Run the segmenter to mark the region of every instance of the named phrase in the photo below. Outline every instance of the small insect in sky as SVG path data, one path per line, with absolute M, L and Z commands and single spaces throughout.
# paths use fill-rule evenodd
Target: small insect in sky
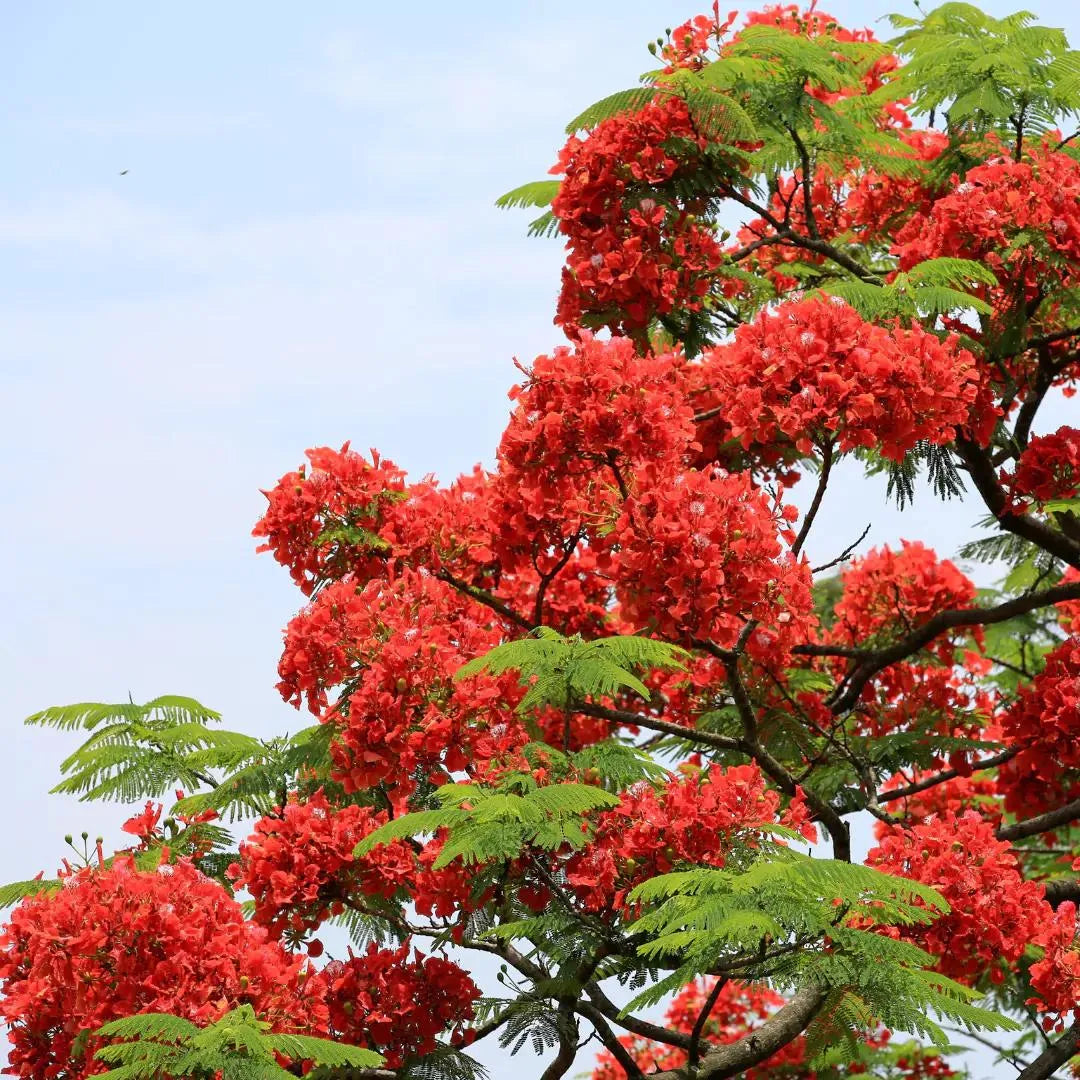
M 127 169 L 123 169 L 125 170 L 120 171 L 119 175 L 123 176 L 128 174 L 129 170 Z

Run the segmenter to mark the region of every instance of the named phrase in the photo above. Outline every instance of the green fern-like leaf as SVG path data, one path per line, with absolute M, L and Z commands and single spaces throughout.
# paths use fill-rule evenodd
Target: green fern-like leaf
M 496 201 L 496 206 L 502 208 L 545 207 L 551 204 L 558 192 L 560 184 L 557 180 L 544 180 L 524 184 L 500 196 Z
M 182 1018 L 160 1012 L 127 1017 L 105 1024 L 94 1032 L 94 1036 L 112 1041 L 96 1051 L 96 1058 L 113 1067 L 102 1075 L 114 1080 L 158 1080 L 161 1076 L 209 1078 L 218 1075 L 229 1080 L 285 1080 L 293 1075 L 278 1063 L 279 1054 L 299 1065 L 306 1062 L 318 1067 L 333 1069 L 362 1069 L 379 1067 L 384 1059 L 373 1051 L 311 1036 L 271 1033 L 269 1023 L 258 1018 L 250 1005 L 242 1005 L 202 1028 Z
M 27 724 L 90 732 L 84 743 L 61 763 L 62 781 L 53 788 L 53 792 L 76 795 L 83 801 L 99 799 L 130 802 L 162 795 L 176 787 L 197 788 L 208 782 L 207 769 L 231 768 L 260 751 L 262 744 L 248 736 L 206 726 L 220 720 L 220 715 L 192 699 L 178 696 L 163 696 L 142 705 L 85 703 L 48 709 L 28 717 Z
M 677 670 L 682 668 L 685 651 L 668 643 L 638 636 L 622 636 L 586 641 L 578 637 L 564 637 L 549 628 L 541 627 L 534 636 L 502 644 L 463 666 L 454 677 L 461 680 L 485 671 L 495 675 L 517 669 L 528 689 L 519 707 L 523 713 L 548 704 L 564 708 L 591 697 L 610 697 L 628 690 L 648 699 L 649 691 L 635 672 L 654 669 Z
M 58 891 L 62 885 L 61 881 L 53 879 L 36 879 L 32 880 L 15 882 L 0 886 L 0 910 L 13 906 L 26 898 Z
M 651 102 L 657 94 L 658 88 L 651 86 L 626 89 L 607 96 L 587 108 L 567 124 L 566 133 L 573 134 L 584 129 L 591 129 L 601 122 L 623 113 L 639 111 Z

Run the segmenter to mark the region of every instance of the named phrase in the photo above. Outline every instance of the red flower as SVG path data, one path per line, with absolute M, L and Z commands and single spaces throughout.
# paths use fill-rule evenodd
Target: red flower
M 571 135 L 551 172 L 565 176 L 551 208 L 567 241 L 568 254 L 556 321 L 575 337 L 585 325 L 607 325 L 616 333 L 639 334 L 657 314 L 698 309 L 722 256 L 712 229 L 702 225 L 676 201 L 663 195 L 660 186 L 677 174 L 693 172 L 694 164 L 676 157 L 665 148 L 675 139 L 704 147 L 705 141 L 696 134 L 684 101 L 672 95 L 658 95 L 656 100 L 637 112 L 621 114 L 601 122 L 582 139 Z
M 239 908 L 222 887 L 183 862 L 151 872 L 136 872 L 129 861 L 119 858 L 111 869 L 86 870 L 69 877 L 59 892 L 24 900 L 13 912 L 0 937 L 0 1014 L 8 1025 L 12 1047 L 8 1071 L 30 1080 L 81 1077 L 105 1070 L 93 1057 L 95 1041 L 79 1048 L 79 1033 L 120 1017 L 148 1011 L 165 1011 L 205 1024 L 240 1004 L 249 1003 L 278 1030 L 324 1031 L 326 1013 L 315 986 L 307 990 L 303 962 L 266 939 L 266 931 L 245 921 Z
M 620 549 L 611 569 L 622 604 L 621 615 L 627 622 L 676 640 L 708 639 L 722 646 L 731 646 L 749 618 L 762 625 L 751 646 L 767 651 L 805 631 L 811 608 L 808 570 L 787 553 L 780 536 L 788 533 L 790 508 L 783 508 L 754 486 L 747 474 L 730 475 L 720 469 L 678 471 L 661 478 L 626 501 L 613 533 Z
M 392 898 L 406 890 L 416 876 L 416 861 L 411 847 L 403 840 L 380 846 L 359 860 L 352 855 L 355 844 L 388 820 L 386 813 L 359 806 L 330 807 L 321 789 L 302 803 L 290 802 L 278 816 L 263 817 L 255 823 L 253 835 L 239 847 L 239 859 L 228 871 L 237 886 L 247 889 L 255 901 L 254 919 L 277 939 L 290 930 L 294 933 L 317 928 L 328 917 L 330 905 L 346 902 L 362 907 L 365 896 Z
M 1020 689 L 1018 699 L 1003 715 L 1001 725 L 1004 738 L 1020 752 L 1000 769 L 999 783 L 1008 811 L 1028 816 L 1036 815 L 1073 799 L 1080 791 L 1080 680 L 1080 636 L 1074 635 L 1064 641 L 1046 657 L 1044 670 Z
M 272 551 L 277 561 L 289 567 L 293 579 L 309 595 L 320 582 L 349 574 L 361 574 L 364 578 L 381 573 L 386 549 L 378 534 L 390 509 L 403 497 L 403 474 L 392 462 L 381 460 L 374 450 L 371 462 L 350 449 L 347 441 L 338 452 L 326 447 L 307 451 L 311 471 L 309 475 L 305 466 L 283 476 L 272 490 L 265 493 L 269 506 L 252 533 L 267 540 L 257 551 Z
M 811 299 L 783 304 L 736 331 L 734 342 L 707 351 L 697 378 L 702 390 L 701 408 L 718 411 L 725 438 L 739 439 L 744 449 L 762 449 L 765 464 L 772 464 L 787 444 L 803 457 L 830 443 L 841 452 L 872 446 L 888 459 L 899 460 L 920 441 L 948 443 L 967 422 L 980 393 L 975 359 L 952 338 L 944 343 L 915 324 L 909 329 L 874 325 L 863 320 L 852 308 L 838 300 Z
M 141 839 L 148 837 L 155 833 L 162 814 L 162 804 L 158 804 L 148 801 L 143 812 L 130 818 L 121 825 L 122 830 Z
M 378 948 L 373 942 L 362 956 L 350 955 L 348 960 L 329 963 L 323 973 L 327 983 L 331 1036 L 345 1042 L 368 1046 L 386 1055 L 388 1068 L 397 1068 L 405 1058 L 430 1053 L 435 1047 L 437 1034 L 452 1028 L 454 1041 L 466 1037 L 461 1027 L 474 1017 L 473 1004 L 481 994 L 467 973 L 455 964 L 438 956 L 426 957 L 417 950 L 412 960 L 408 941 L 396 950 Z
M 1013 964 L 1052 914 L 1040 884 L 1022 879 L 1008 842 L 996 840 L 993 824 L 971 810 L 959 815 L 946 813 L 909 828 L 897 824 L 884 829 L 879 846 L 869 852 L 866 865 L 931 886 L 939 891 L 952 909 L 928 925 L 905 928 L 897 933 L 937 956 L 940 972 L 969 983 L 988 971 L 1001 977 L 1000 963 Z
M 1003 471 L 1001 481 L 1010 491 L 1012 508 L 1023 512 L 1029 499 L 1037 503 L 1074 499 L 1080 492 L 1080 429 L 1064 426 L 1051 434 L 1032 438 L 1017 460 L 1015 472 L 1011 475 Z
M 803 831 L 810 838 L 816 838 L 800 793 L 786 813 L 779 814 L 779 795 L 767 787 L 764 777 L 756 765 L 735 766 L 725 769 L 715 765 L 695 776 L 673 780 L 659 791 L 646 783 L 623 794 L 619 806 L 600 815 L 593 840 L 587 848 L 572 857 L 567 866 L 567 879 L 588 911 L 622 907 L 627 892 L 637 884 L 659 874 L 670 872 L 677 865 L 704 865 L 723 866 L 735 845 L 758 842 L 765 827 L 778 821 Z

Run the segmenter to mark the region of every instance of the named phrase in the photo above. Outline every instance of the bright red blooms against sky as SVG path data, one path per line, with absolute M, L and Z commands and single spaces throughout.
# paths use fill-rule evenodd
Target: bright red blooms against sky
M 484 1038 L 545 1053 L 543 1080 L 571 1075 L 583 1046 L 596 1043 L 593 1079 L 962 1077 L 950 1040 L 973 1030 L 1026 1080 L 1051 1077 L 1080 1047 L 1080 427 L 1045 421 L 1047 403 L 1070 400 L 1080 369 L 1080 150 L 1061 117 L 1080 110 L 1080 59 L 1056 33 L 954 4 L 906 22 L 888 46 L 814 8 L 697 15 L 650 46 L 659 70 L 579 117 L 546 180 L 508 194 L 506 204 L 547 208 L 533 231 L 559 235 L 566 253 L 555 320 L 568 342 L 518 367 L 495 463 L 448 482 L 411 478 L 379 452 L 318 446 L 272 487 L 254 535 L 299 586 L 303 606 L 285 628 L 277 688 L 309 723 L 296 735 L 263 741 L 208 726 L 218 717 L 187 699 L 49 710 L 31 720 L 90 734 L 63 766 L 68 791 L 132 803 L 123 851 L 75 846 L 56 879 L 17 883 L 0 940 L 0 1009 L 13 1047 L 8 1072 L 28 1080 L 74 1080 L 106 1071 L 98 1027 L 121 1016 L 165 1011 L 207 1027 L 243 1004 L 273 1031 L 314 1035 L 378 1052 L 385 1076 L 471 1077 L 468 1049 Z M 939 553 L 920 538 L 875 545 L 842 522 L 822 539 L 838 470 L 861 465 L 901 507 L 963 496 L 978 530 L 960 553 Z M 467 967 L 470 949 L 501 965 L 497 984 L 480 988 Z M 873 822 L 875 842 L 862 864 L 851 831 Z M 296 1048 L 278 1063 L 303 1076 L 312 1062 Z

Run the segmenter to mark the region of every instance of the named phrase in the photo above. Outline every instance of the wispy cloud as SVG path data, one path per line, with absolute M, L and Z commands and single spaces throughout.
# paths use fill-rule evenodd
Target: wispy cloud
M 267 128 L 271 119 L 263 113 L 153 108 L 137 106 L 130 111 L 103 113 L 67 112 L 51 121 L 46 118 L 35 117 L 35 122 L 49 122 L 64 130 L 92 137 L 154 139 L 194 139 L 233 134 L 239 131 L 255 131 Z
M 0 244 L 32 253 L 38 265 L 65 267 L 160 263 L 204 279 L 259 280 L 281 276 L 304 281 L 346 278 L 377 283 L 381 289 L 423 289 L 436 298 L 441 291 L 469 282 L 477 283 L 540 278 L 549 269 L 520 236 L 519 222 L 490 213 L 481 220 L 455 218 L 438 209 L 410 213 L 402 207 L 304 213 L 221 223 L 201 221 L 190 213 L 144 203 L 109 192 L 95 192 L 24 204 L 0 205 Z M 558 248 L 548 245 L 553 256 Z

